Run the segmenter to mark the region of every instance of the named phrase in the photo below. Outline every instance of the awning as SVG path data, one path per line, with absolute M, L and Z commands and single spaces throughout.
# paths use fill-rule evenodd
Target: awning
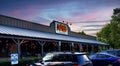
M 43 38 L 47 39 L 60 40 L 70 41 L 79 42 L 91 43 L 96 44 L 102 44 L 107 45 L 107 44 L 99 41 L 87 39 L 80 38 L 68 36 L 67 35 L 63 35 L 50 33 L 38 31 L 25 29 L 13 27 L 0 25 L 0 34 L 14 35 L 12 36 L 16 35 L 14 36 L 21 36 L 30 37 Z

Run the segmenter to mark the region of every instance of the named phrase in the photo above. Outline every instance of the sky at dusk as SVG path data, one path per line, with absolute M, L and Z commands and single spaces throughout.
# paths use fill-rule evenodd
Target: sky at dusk
M 3 15 L 9 16 L 21 19 L 38 23 L 46 25 L 48 25 L 54 20 L 62 22 L 62 21 L 70 23 L 72 23 L 72 25 L 70 25 L 71 30 L 76 32 L 83 31 L 87 34 L 90 35 L 95 36 L 96 32 L 100 31 L 101 28 L 105 26 L 105 25 L 109 23 L 109 20 L 111 20 L 111 17 L 113 13 L 113 9 L 118 8 L 120 8 L 120 0 L 0 0 L 0 14 Z

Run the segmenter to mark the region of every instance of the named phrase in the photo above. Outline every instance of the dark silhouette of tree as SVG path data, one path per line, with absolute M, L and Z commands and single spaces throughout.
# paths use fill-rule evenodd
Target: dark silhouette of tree
M 83 31 L 77 33 L 85 35 L 87 34 Z
M 110 22 L 111 23 L 107 25 L 103 28 L 102 29 L 101 31 L 97 33 L 97 39 L 99 40 L 107 43 L 110 44 L 111 47 L 118 49 L 120 49 L 120 8 L 117 8 L 113 10 L 113 14 L 112 19 Z

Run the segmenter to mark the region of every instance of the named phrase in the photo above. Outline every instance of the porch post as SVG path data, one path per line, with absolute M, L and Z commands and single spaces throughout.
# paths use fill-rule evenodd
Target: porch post
M 43 57 L 44 53 L 44 46 L 46 42 L 44 41 L 38 41 L 38 42 L 41 46 L 41 54 Z
M 21 51 L 20 45 L 22 44 L 24 40 L 16 39 L 18 40 L 12 39 L 17 45 L 18 49 L 18 59 L 20 59 Z
M 88 52 L 88 43 L 86 46 L 87 51 L 86 49 L 87 54 Z
M 61 50 L 61 41 L 58 42 L 59 48 L 59 53 Z
M 83 50 L 83 48 L 82 43 L 79 43 L 78 47 L 79 45 L 79 51 L 82 52 Z
M 94 53 L 94 45 L 91 45 L 92 49 L 92 53 Z
M 72 46 L 71 51 L 74 51 L 74 42 L 72 42 Z

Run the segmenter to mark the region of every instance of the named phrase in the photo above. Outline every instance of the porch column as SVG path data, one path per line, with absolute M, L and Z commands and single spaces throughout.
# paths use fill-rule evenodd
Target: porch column
M 18 59 L 20 59 L 21 51 L 20 45 L 22 44 L 24 40 L 16 39 L 18 40 L 12 39 L 17 45 L 18 49 Z
M 59 47 L 59 51 L 61 51 L 61 41 L 58 42 Z
M 45 55 L 44 54 L 43 51 L 44 53 L 44 46 L 46 42 L 47 41 L 38 41 L 38 42 L 41 46 L 41 56 Z
M 92 53 L 94 53 L 94 45 L 91 45 L 92 49 Z
M 102 47 L 103 46 L 99 45 L 99 51 L 102 51 Z
M 88 53 L 88 45 L 86 45 L 86 50 L 87 48 L 86 52 Z
M 74 42 L 73 41 L 71 45 L 72 47 L 71 49 L 70 47 L 71 51 L 74 51 Z
M 82 43 L 79 43 L 78 47 L 79 45 L 79 51 L 82 52 L 83 50 L 83 48 Z

